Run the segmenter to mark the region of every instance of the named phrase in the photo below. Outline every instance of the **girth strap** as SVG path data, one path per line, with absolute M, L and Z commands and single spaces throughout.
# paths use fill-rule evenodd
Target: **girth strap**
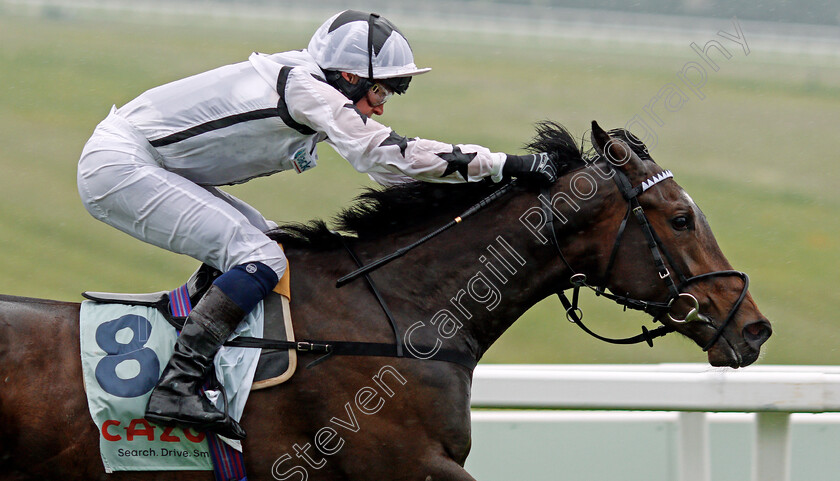
M 402 335 L 391 312 L 373 280 L 368 273 L 364 273 L 363 276 L 369 288 L 381 307 L 389 321 L 395 337 L 395 344 L 397 357 L 403 357 Z M 341 240 L 342 245 L 356 264 L 359 269 L 365 265 L 360 261 L 351 247 L 346 241 L 345 237 L 337 232 L 331 232 Z
M 391 312 L 373 280 L 366 271 L 358 272 L 366 281 L 369 288 L 388 319 L 395 336 L 395 343 L 382 343 L 347 341 L 293 341 L 246 337 L 238 337 L 226 342 L 224 346 L 286 350 L 294 350 L 298 352 L 308 352 L 324 354 L 307 365 L 307 369 L 313 367 L 335 355 L 356 356 L 375 356 L 444 361 L 461 365 L 472 371 L 478 363 L 472 355 L 451 349 L 437 349 L 426 346 L 416 347 L 417 352 L 434 352 L 430 355 L 418 355 L 410 350 L 405 349 L 402 340 L 402 335 Z M 360 269 L 363 265 L 343 236 L 337 232 L 333 232 L 340 240 L 345 249 Z
M 433 360 L 450 362 L 461 365 L 472 371 L 478 363 L 471 355 L 455 350 L 442 348 L 427 356 L 416 355 L 410 350 L 404 350 L 398 355 L 397 345 L 389 343 L 381 343 L 346 341 L 292 341 L 245 337 L 238 337 L 226 342 L 224 346 L 287 350 L 292 349 L 301 352 L 321 353 L 325 355 L 308 364 L 308 368 L 319 364 L 333 355 L 358 356 L 372 356 L 406 358 L 422 360 Z M 416 346 L 417 352 L 432 352 L 435 348 L 426 346 Z

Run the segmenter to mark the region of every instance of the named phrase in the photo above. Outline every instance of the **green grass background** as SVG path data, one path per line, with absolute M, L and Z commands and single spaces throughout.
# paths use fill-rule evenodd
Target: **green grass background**
M 112 104 L 121 105 L 148 88 L 227 63 L 242 61 L 253 51 L 272 52 L 304 47 L 318 22 L 287 23 L 270 20 L 81 13 L 54 11 L 33 15 L 0 4 L 0 293 L 78 301 L 82 290 L 155 291 L 179 286 L 197 265 L 195 261 L 148 246 L 92 219 L 80 204 L 74 175 L 81 147 Z M 840 298 L 834 285 L 840 265 L 837 130 L 840 123 L 840 61 L 836 58 L 763 52 L 756 47 L 748 56 L 735 44 L 719 39 L 731 49 L 732 59 L 720 61 L 720 71 L 709 73 L 702 101 L 693 96 L 678 112 L 659 111 L 666 125 L 655 127 L 660 143 L 652 152 L 702 207 L 732 265 L 751 274 L 751 292 L 775 329 L 761 362 L 771 364 L 834 364 L 840 361 L 840 321 L 836 314 Z M 409 94 L 390 101 L 383 121 L 403 135 L 485 145 L 497 151 L 519 151 L 533 133 L 533 123 L 548 118 L 565 124 L 575 135 L 583 135 L 592 119 L 609 128 L 623 126 L 669 83 L 678 83 L 677 72 L 696 57 L 688 45 L 650 45 L 518 36 L 456 33 L 412 26 L 402 29 L 412 41 L 418 64 L 435 69 L 413 83 Z M 564 320 L 558 300 L 549 298 L 528 312 L 487 354 L 487 362 L 582 363 L 703 362 L 706 356 L 690 341 L 670 336 L 651 348 L 612 346 L 595 341 Z M 317 171 L 301 176 L 291 173 L 256 180 L 229 190 L 279 222 L 330 217 L 370 183 L 324 145 Z M 636 334 L 643 316 L 623 313 L 606 301 L 587 297 L 583 303 L 591 327 L 615 335 Z M 716 36 L 712 31 L 693 40 L 701 45 Z M 721 21 L 721 29 L 731 31 L 731 25 Z

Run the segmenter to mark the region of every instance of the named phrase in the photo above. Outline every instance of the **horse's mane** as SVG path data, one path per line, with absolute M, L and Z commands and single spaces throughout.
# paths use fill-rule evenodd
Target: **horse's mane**
M 376 238 L 423 224 L 446 215 L 454 216 L 473 205 L 500 187 L 500 183 L 484 182 L 449 184 L 414 182 L 378 189 L 367 189 L 333 219 L 337 231 L 360 238 Z M 583 152 L 567 129 L 555 122 L 544 121 L 537 124 L 535 137 L 525 146 L 531 152 L 554 152 L 559 173 L 563 173 L 585 167 L 591 154 Z M 288 247 L 300 247 L 316 249 L 332 249 L 341 246 L 341 241 L 323 220 L 317 219 L 306 223 L 286 224 L 269 233 L 270 237 Z M 626 141 L 643 158 L 651 159 L 642 143 L 627 131 L 620 129 L 609 132 Z
M 377 238 L 396 232 L 427 223 L 434 218 L 440 218 L 442 223 L 445 214 L 458 215 L 453 211 L 460 207 L 472 205 L 498 188 L 499 184 L 484 182 L 465 184 L 437 184 L 421 182 L 411 182 L 380 189 L 367 188 L 354 199 L 353 203 L 334 217 L 333 222 L 336 231 L 363 239 Z M 268 235 L 285 246 L 321 249 L 331 249 L 341 246 L 341 241 L 322 219 L 317 219 L 309 222 L 284 225 Z
M 578 147 L 571 135 L 563 126 L 551 121 L 544 121 L 537 124 L 537 130 L 535 138 L 526 146 L 531 152 L 554 152 L 559 154 L 557 158 L 560 163 L 560 173 L 582 168 L 593 162 L 600 160 L 600 156 L 593 147 L 585 148 L 587 142 L 584 138 Z M 653 161 L 644 143 L 628 130 L 621 128 L 608 131 L 610 136 L 624 141 L 641 160 Z

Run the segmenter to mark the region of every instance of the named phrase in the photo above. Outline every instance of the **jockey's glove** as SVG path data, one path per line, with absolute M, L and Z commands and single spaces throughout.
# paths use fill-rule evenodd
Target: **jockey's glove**
M 548 153 L 536 153 L 538 154 L 518 155 L 506 154 L 506 160 L 502 170 L 503 175 L 513 177 L 520 178 L 527 182 L 535 183 L 541 186 L 548 186 L 554 183 L 557 179 L 557 169 L 556 164 Z

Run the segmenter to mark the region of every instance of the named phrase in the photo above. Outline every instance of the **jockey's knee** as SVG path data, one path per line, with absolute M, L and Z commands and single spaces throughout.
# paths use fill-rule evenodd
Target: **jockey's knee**
M 236 259 L 231 257 L 232 267 L 214 281 L 214 284 L 224 292 L 246 312 L 249 312 L 276 287 L 280 279 L 284 275 L 287 265 L 286 257 L 281 247 L 273 241 L 269 242 Z
M 285 256 L 280 249 L 280 256 L 262 259 L 259 262 L 269 267 L 277 276 L 278 280 L 283 277 L 287 268 L 287 260 Z
M 279 280 L 277 273 L 265 263 L 255 261 L 238 265 L 223 274 L 212 283 L 223 292 L 246 313 L 250 311 L 273 290 Z
M 264 242 L 259 241 L 255 242 L 251 240 L 247 242 L 243 241 L 238 242 L 234 241 L 228 243 L 227 252 L 222 258 L 220 270 L 224 272 L 232 269 L 237 266 L 255 262 L 261 263 L 271 269 L 276 275 L 278 279 L 282 278 L 287 267 L 287 260 L 284 251 L 276 242 L 266 237 Z M 255 237 L 253 227 L 249 225 L 251 237 Z M 243 239 L 248 237 L 242 235 L 234 237 L 237 239 Z M 259 236 L 264 237 L 263 233 L 259 233 Z

